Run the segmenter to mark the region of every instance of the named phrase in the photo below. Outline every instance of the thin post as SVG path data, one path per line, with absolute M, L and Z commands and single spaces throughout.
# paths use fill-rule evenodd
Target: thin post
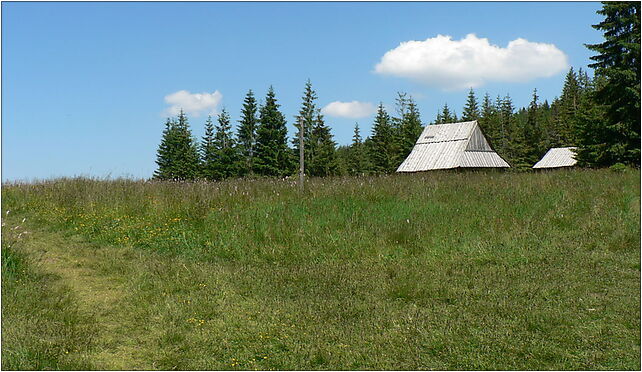
M 304 192 L 304 138 L 303 134 L 304 130 L 302 116 L 299 119 L 299 188 L 300 192 Z

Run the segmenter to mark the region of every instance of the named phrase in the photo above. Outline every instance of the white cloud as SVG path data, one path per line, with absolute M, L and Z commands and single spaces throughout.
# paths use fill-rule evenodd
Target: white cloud
M 191 93 L 185 90 L 180 90 L 164 97 L 165 102 L 171 106 L 165 110 L 165 114 L 173 116 L 178 114 L 182 108 L 185 113 L 198 117 L 203 113 L 213 114 L 217 114 L 217 108 L 223 97 L 221 93 L 217 90 L 212 93 Z
M 372 103 L 355 101 L 348 102 L 334 101 L 325 106 L 321 111 L 323 114 L 336 117 L 355 118 L 362 118 L 367 117 L 375 113 L 377 109 Z
M 464 38 L 458 41 L 449 36 L 440 35 L 421 41 L 404 41 L 397 47 L 385 53 L 375 68 L 376 73 L 403 77 L 447 90 L 455 90 L 479 87 L 488 82 L 494 81 L 503 82 L 526 82 L 536 78 L 552 76 L 568 68 L 568 57 L 553 44 L 533 42 L 520 38 L 509 42 L 505 48 L 490 44 L 488 38 L 479 38 L 473 34 L 469 34 Z

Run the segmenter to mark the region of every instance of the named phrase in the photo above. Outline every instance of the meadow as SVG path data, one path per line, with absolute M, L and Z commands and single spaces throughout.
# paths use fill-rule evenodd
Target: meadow
M 269 179 L 187 183 L 122 180 L 62 179 L 2 186 L 2 369 L 191 369 L 257 370 L 378 369 L 411 370 L 435 369 L 640 370 L 640 171 L 575 170 L 536 173 L 490 172 L 441 172 L 373 177 L 308 179 L 305 193 L 299 194 L 294 180 Z

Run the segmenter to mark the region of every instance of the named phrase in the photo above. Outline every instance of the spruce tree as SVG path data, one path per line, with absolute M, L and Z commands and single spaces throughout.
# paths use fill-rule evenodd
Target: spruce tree
M 359 127 L 358 123 L 355 123 L 353 138 L 351 145 L 349 148 L 349 157 L 347 167 L 347 171 L 349 175 L 362 175 L 366 174 L 369 167 L 367 160 L 367 155 L 364 143 L 361 136 Z
M 542 143 L 542 124 L 540 118 L 541 115 L 538 101 L 537 89 L 534 89 L 532 99 L 529 105 L 526 116 L 527 116 L 523 132 L 524 140 L 524 161 L 528 164 L 533 165 L 540 159 L 543 154 Z
M 181 109 L 177 121 L 178 135 L 176 179 L 185 180 L 192 180 L 198 177 L 200 172 L 200 161 L 197 144 L 193 136 L 192 135 L 187 116 Z
M 304 162 L 307 163 L 311 161 L 311 153 L 314 152 L 314 148 L 315 144 L 311 142 L 311 138 L 312 132 L 317 120 L 317 108 L 315 102 L 317 98 L 316 93 L 312 88 L 309 78 L 305 86 L 304 94 L 302 98 L 302 105 L 298 115 L 295 118 L 295 126 L 297 131 L 292 140 L 292 144 L 294 145 L 294 154 L 297 159 L 299 155 L 299 133 L 301 129 L 301 124 L 303 127 L 304 155 Z M 309 169 L 306 165 L 305 170 L 306 174 L 310 175 Z
M 398 145 L 396 164 L 397 167 L 405 160 L 412 150 L 423 130 L 419 111 L 417 105 L 412 97 L 407 97 L 404 103 L 405 105 L 401 122 Z
M 287 144 L 287 134 L 286 121 L 283 115 L 279 110 L 279 105 L 277 102 L 273 88 L 270 86 L 266 98 L 265 103 L 261 108 L 259 122 L 257 129 L 257 136 L 254 169 L 255 173 L 266 176 L 278 176 L 282 177 L 292 174 L 294 167 L 292 153 Z
M 241 118 L 239 121 L 239 126 L 237 130 L 237 142 L 239 160 L 238 171 L 241 176 L 252 173 L 255 153 L 257 124 L 258 124 L 257 112 L 258 106 L 252 90 L 250 89 L 245 97 L 241 114 Z
M 574 127 L 576 132 L 577 144 L 576 158 L 579 166 L 606 166 L 614 164 L 620 160 L 613 157 L 613 152 L 607 150 L 607 144 L 605 144 L 604 138 L 610 136 L 611 132 L 607 114 L 608 106 L 599 104 L 595 94 L 602 86 L 606 84 L 606 77 L 602 76 L 597 76 L 592 83 L 595 87 L 589 89 L 583 94 L 580 97 L 577 113 L 575 118 Z
M 237 150 L 234 139 L 233 140 L 230 121 L 230 117 L 225 108 L 224 108 L 219 115 L 216 128 L 216 132 L 214 137 L 215 159 L 213 170 L 213 178 L 220 180 L 237 176 L 238 172 L 237 168 L 238 164 Z
M 500 99 L 499 109 L 500 135 L 500 141 L 501 155 L 505 156 L 506 160 L 515 166 L 524 167 L 528 165 L 523 158 L 524 149 L 523 148 L 523 130 L 515 119 L 513 102 L 509 95 L 504 96 L 506 97 Z
M 181 109 L 177 120 L 168 120 L 163 135 L 157 154 L 157 164 L 159 167 L 155 174 L 155 178 L 162 179 L 187 180 L 192 180 L 198 177 L 200 172 L 200 161 L 196 142 L 192 136 L 187 117 Z
M 310 159 L 306 166 L 309 175 L 320 177 L 333 176 L 338 174 L 338 163 L 336 155 L 336 144 L 333 140 L 330 129 L 325 123 L 323 116 L 317 111 L 315 119 L 308 142 L 311 146 L 309 157 Z
M 205 125 L 205 133 L 202 138 L 200 146 L 201 162 L 201 176 L 208 180 L 216 180 L 216 168 L 217 156 L 214 134 L 214 127 L 211 116 L 208 116 Z
M 638 166 L 640 161 L 640 2 L 604 2 L 599 14 L 604 16 L 604 20 L 593 27 L 603 32 L 604 42 L 585 46 L 599 54 L 591 57 L 594 62 L 588 66 L 595 68 L 595 74 L 605 78 L 604 83 L 599 85 L 594 95 L 595 102 L 606 108 L 606 120 L 599 122 L 604 126 L 597 131 L 603 135 L 599 137 L 591 136 L 580 141 L 582 145 L 601 149 L 601 154 L 596 153 L 592 159 L 586 155 L 596 152 L 586 149 L 584 161 L 589 164 L 599 166 L 610 165 L 618 162 Z
M 556 131 L 559 135 L 559 143 L 565 145 L 570 145 L 574 143 L 574 129 L 573 124 L 575 120 L 577 110 L 579 103 L 581 90 L 578 76 L 571 67 L 565 78 L 565 81 L 559 101 L 559 116 L 556 122 Z
M 380 103 L 374 123 L 368 149 L 370 161 L 374 173 L 390 173 L 396 170 L 395 166 L 393 128 L 391 122 L 391 118 L 385 110 L 382 103 Z
M 478 103 L 474 93 L 473 89 L 471 88 L 468 95 L 467 100 L 462 116 L 462 121 L 470 121 L 479 120 L 480 114 Z
M 442 124 L 453 123 L 457 121 L 457 119 L 456 114 L 452 113 L 446 102 L 442 109 L 438 114 L 436 119 L 434 123 L 437 124 Z
M 173 171 L 172 167 L 174 163 L 175 153 L 176 131 L 175 126 L 176 128 L 175 122 L 169 118 L 167 118 L 164 131 L 162 133 L 162 137 L 161 142 L 157 151 L 157 156 L 156 163 L 158 167 L 153 176 L 156 179 L 166 180 L 173 178 Z
M 499 143 L 499 127 L 497 111 L 498 111 L 497 107 L 495 106 L 488 93 L 486 93 L 483 98 L 479 121 L 478 121 L 481 129 L 485 136 L 488 141 L 493 148 Z

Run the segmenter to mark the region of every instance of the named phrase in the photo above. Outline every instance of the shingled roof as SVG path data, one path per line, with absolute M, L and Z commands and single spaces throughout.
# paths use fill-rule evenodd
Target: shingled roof
M 412 151 L 398 168 L 396 172 L 416 172 L 440 169 L 463 168 L 502 168 L 511 167 L 490 147 L 476 121 L 454 123 L 433 125 L 427 125 L 418 139 Z

